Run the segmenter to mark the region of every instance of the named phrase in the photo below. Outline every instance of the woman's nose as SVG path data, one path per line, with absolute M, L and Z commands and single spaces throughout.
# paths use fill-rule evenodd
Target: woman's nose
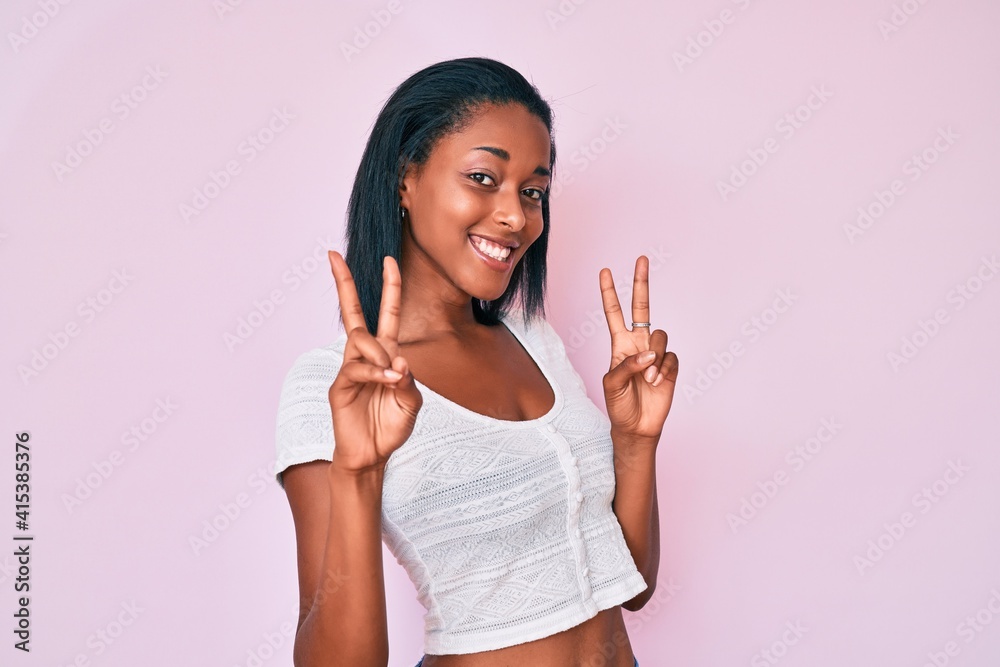
M 514 192 L 513 195 L 507 194 L 499 194 L 497 197 L 494 219 L 505 224 L 515 231 L 517 231 L 524 227 L 526 221 L 521 201 L 519 192 Z

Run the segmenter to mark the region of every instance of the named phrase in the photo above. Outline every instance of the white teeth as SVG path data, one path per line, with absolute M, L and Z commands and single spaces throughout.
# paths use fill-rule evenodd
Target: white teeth
M 477 246 L 481 251 L 490 256 L 501 261 L 505 259 L 509 256 L 511 249 L 507 247 L 497 246 L 488 242 L 484 239 L 480 238 L 477 244 Z

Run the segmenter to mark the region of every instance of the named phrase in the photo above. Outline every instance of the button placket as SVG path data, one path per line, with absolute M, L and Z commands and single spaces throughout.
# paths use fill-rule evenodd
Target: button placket
M 589 578 L 590 570 L 587 561 L 585 544 L 580 526 L 581 507 L 585 497 L 582 490 L 582 481 L 577 458 L 572 452 L 568 442 L 559 432 L 554 423 L 549 422 L 540 427 L 554 446 L 567 481 L 567 534 L 576 565 L 579 587 L 585 603 L 592 604 L 592 590 Z

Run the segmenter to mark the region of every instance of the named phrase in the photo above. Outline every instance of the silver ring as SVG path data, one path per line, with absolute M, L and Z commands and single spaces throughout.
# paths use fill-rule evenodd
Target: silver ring
M 633 328 L 638 327 L 650 327 L 650 323 L 648 322 L 633 322 L 632 325 Z

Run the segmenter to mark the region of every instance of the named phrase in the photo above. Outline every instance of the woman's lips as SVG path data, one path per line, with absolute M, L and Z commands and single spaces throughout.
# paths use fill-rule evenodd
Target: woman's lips
M 512 260 L 514 252 L 513 248 L 504 260 L 499 260 L 486 254 L 480 250 L 472 236 L 470 234 L 469 242 L 477 256 L 481 259 L 491 268 L 497 271 L 503 272 L 508 270 L 512 265 Z

